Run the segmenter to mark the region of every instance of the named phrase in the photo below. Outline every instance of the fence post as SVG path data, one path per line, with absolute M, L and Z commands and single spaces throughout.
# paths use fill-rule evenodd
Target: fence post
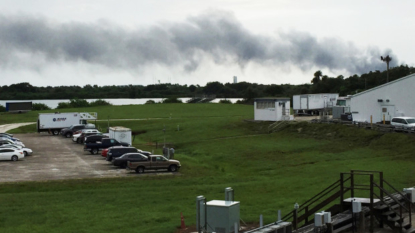
M 383 189 L 384 185 L 383 187 L 383 172 L 379 172 L 379 176 L 380 180 L 379 183 L 381 184 L 379 184 L 381 188 L 380 189 L 380 198 L 382 202 L 383 200 L 383 195 L 384 197 Z M 380 228 L 383 228 L 383 220 L 380 220 L 379 223 Z
M 344 195 L 343 190 L 344 186 L 343 188 L 344 177 L 343 175 L 345 174 L 341 173 L 340 174 L 340 212 L 343 212 L 343 205 Z
M 351 196 L 352 198 L 355 197 L 354 194 L 354 172 L 352 169 L 351 173 L 351 177 L 350 181 L 351 185 Z
M 373 201 L 373 196 L 374 198 L 373 191 L 373 174 L 370 174 L 370 232 L 373 233 L 374 231 L 374 218 Z

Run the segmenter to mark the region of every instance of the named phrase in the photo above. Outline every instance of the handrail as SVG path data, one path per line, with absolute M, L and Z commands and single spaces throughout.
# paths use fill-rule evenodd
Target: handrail
M 401 202 L 394 197 L 387 191 L 383 188 L 382 188 L 374 182 L 373 183 L 374 185 L 378 187 L 378 188 L 384 192 L 398 204 L 400 204 L 398 205 L 402 207 L 407 211 L 409 211 L 406 207 L 401 204 Z
M 324 196 L 330 193 L 331 192 L 339 186 L 341 185 L 339 184 L 333 187 L 329 190 L 325 189 L 328 191 L 326 192 L 325 193 L 321 195 L 321 197 L 317 199 L 312 201 L 312 202 L 305 206 L 304 207 L 304 203 L 302 208 L 297 211 L 300 212 L 304 210 L 305 210 L 306 207 L 308 207 L 313 204 Z
M 405 200 L 406 201 L 410 203 L 411 204 L 413 204 L 407 197 L 397 190 L 390 184 L 385 180 L 383 178 L 383 182 L 384 182 L 396 192 L 400 194 Z

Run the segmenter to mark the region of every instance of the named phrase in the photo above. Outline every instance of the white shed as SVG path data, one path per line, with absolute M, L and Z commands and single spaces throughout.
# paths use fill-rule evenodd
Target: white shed
M 359 93 L 352 96 L 351 101 L 351 109 L 353 121 L 364 122 L 369 122 L 372 115 L 372 122 L 380 122 L 384 120 L 389 121 L 396 116 L 415 116 L 415 73 L 407 76 Z
M 256 98 L 254 104 L 254 110 L 255 120 L 260 121 L 273 121 L 292 120 L 294 116 L 290 116 L 290 98 Z

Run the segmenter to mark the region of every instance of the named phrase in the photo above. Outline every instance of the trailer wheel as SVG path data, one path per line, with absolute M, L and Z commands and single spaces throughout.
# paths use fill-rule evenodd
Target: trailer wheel
M 54 135 L 58 135 L 59 134 L 59 130 L 55 129 L 52 131 L 53 136 Z
M 172 172 L 177 172 L 177 166 L 175 165 L 169 165 L 171 166 L 167 169 Z
M 92 152 L 92 154 L 98 154 L 98 149 L 94 149 L 90 152 Z

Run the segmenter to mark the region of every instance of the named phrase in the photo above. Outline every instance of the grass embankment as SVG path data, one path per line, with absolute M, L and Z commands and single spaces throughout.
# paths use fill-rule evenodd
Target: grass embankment
M 415 160 L 412 155 L 415 145 L 412 135 L 394 134 L 382 134 L 373 131 L 335 125 L 323 125 L 303 123 L 292 125 L 277 133 L 266 135 L 267 123 L 243 122 L 241 118 L 253 118 L 252 106 L 241 106 L 240 113 L 233 115 L 228 112 L 229 105 L 217 105 L 217 116 L 223 113 L 223 117 L 206 117 L 212 114 L 210 105 L 204 111 L 199 105 L 174 105 L 175 112 L 192 111 L 181 116 L 156 120 L 110 122 L 111 126 L 120 125 L 147 132 L 137 136 L 134 145 L 147 150 L 155 149 L 149 142 L 163 142 L 163 128 L 166 128 L 166 142 L 174 144 L 176 151 L 176 158 L 180 160 L 183 166 L 179 176 L 152 176 L 134 175 L 130 178 L 110 179 L 94 179 L 6 184 L 1 184 L 0 197 L 4 204 L 0 206 L 0 213 L 4 216 L 0 221 L 0 232 L 173 232 L 180 224 L 180 211 L 184 214 L 187 226 L 195 224 L 195 197 L 202 194 L 209 200 L 224 200 L 224 187 L 232 187 L 235 191 L 235 199 L 241 202 L 241 217 L 244 221 L 257 222 L 260 214 L 264 215 L 266 223 L 275 221 L 278 209 L 282 210 L 283 214 L 292 209 L 294 202 L 302 203 L 338 179 L 340 172 L 347 172 L 352 169 L 375 170 L 384 171 L 386 179 L 398 188 L 413 186 L 415 182 L 414 169 Z M 142 108 L 131 106 L 131 113 L 138 111 Z M 105 127 L 107 122 L 97 122 L 101 127 Z M 163 109 L 165 105 L 155 105 Z M 165 113 L 158 109 L 155 113 Z M 176 131 L 179 124 L 180 131 Z

